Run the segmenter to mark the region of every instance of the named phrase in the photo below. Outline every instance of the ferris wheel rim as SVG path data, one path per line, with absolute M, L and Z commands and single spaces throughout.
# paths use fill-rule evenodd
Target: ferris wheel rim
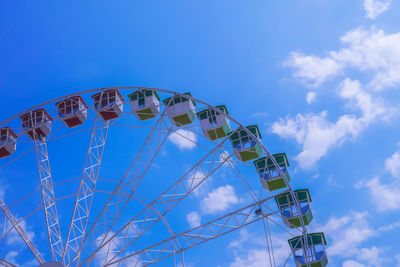
M 113 89 L 118 90 L 130 90 L 134 89 L 139 90 L 151 90 L 168 94 L 176 95 L 180 96 L 184 96 L 192 101 L 200 103 L 207 107 L 216 111 L 221 111 L 217 107 L 190 95 L 171 90 L 156 88 L 152 87 L 134 86 L 119 86 L 115 87 L 105 87 L 85 90 L 69 94 L 59 97 L 53 99 L 42 103 L 27 109 L 11 117 L 0 123 L 0 127 L 26 113 L 45 106 L 63 99 L 86 94 Z M 278 166 L 275 160 L 272 155 L 260 139 L 258 138 L 241 123 L 226 112 L 224 112 L 226 118 L 231 121 L 238 125 L 238 128 L 240 128 L 247 132 L 261 147 L 263 151 L 268 157 L 272 159 L 274 165 Z M 293 198 L 298 206 L 298 202 L 294 192 L 289 182 L 286 180 L 287 191 L 289 191 L 294 198 Z M 302 233 L 307 235 L 307 228 L 301 218 Z M 279 167 L 277 172 L 281 171 Z M 272 193 L 271 193 L 272 196 L 277 195 Z

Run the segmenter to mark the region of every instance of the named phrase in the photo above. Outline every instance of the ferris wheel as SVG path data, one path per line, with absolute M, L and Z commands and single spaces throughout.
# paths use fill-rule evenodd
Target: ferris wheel
M 229 115 L 228 108 L 223 105 L 213 106 L 186 93 L 153 88 L 135 87 L 113 87 L 83 91 L 60 97 L 31 108 L 0 123 L 0 180 L 4 193 L 0 189 L 0 266 L 17 266 L 16 262 L 9 259 L 15 243 L 25 247 L 12 258 L 44 267 L 70 266 L 185 266 L 185 257 L 199 247 L 218 242 L 231 232 L 254 226 L 264 235 L 266 253 L 265 266 L 286 266 L 289 262 L 302 267 L 328 265 L 324 232 L 308 233 L 307 226 L 312 222 L 311 197 L 308 189 L 293 190 L 290 184 L 289 163 L 285 153 L 271 154 L 261 141 L 262 137 L 257 125 L 244 126 Z M 288 252 L 284 261 L 278 262 L 274 253 L 273 231 L 280 231 L 288 237 Z M 230 202 L 214 196 L 223 192 Z M 191 223 L 186 221 L 191 213 Z

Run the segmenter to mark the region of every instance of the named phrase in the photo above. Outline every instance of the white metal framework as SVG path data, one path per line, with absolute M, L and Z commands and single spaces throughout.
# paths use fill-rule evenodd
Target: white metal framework
M 109 125 L 96 116 L 92 131 L 91 138 L 86 158 L 85 165 L 83 169 L 82 176 L 77 194 L 72 217 L 63 256 L 63 260 L 65 263 L 65 256 L 67 262 L 70 262 L 72 256 L 76 253 L 82 242 L 85 234 L 94 192 L 100 168 Z
M 53 261 L 57 261 L 61 259 L 63 251 L 63 246 L 59 222 L 57 211 L 55 198 L 52 179 L 50 167 L 49 158 L 46 141 L 44 139 L 40 140 L 34 139 L 36 154 L 37 161 L 40 179 L 41 193 L 45 216 L 49 243 L 50 243 L 52 259 Z
M 22 239 L 39 263 L 41 264 L 45 262 L 44 259 L 40 253 L 30 239 L 17 220 L 8 208 L 2 199 L 0 197 L 0 207 L 4 214 L 10 222 L 15 230 Z M 5 261 L 1 262 L 6 266 L 11 266 L 5 264 L 11 264 Z M 4 225 L 5 227 L 5 222 Z
M 0 266 L 11 267 L 15 267 L 17 266 L 3 259 L 0 259 Z
M 91 100 L 92 95 L 113 90 L 125 100 L 124 105 L 129 105 L 127 96 L 135 90 L 153 91 L 171 100 L 177 97 L 183 101 L 189 101 L 195 105 L 196 112 L 207 109 L 217 112 L 221 110 L 189 95 L 161 89 L 137 87 L 114 87 L 95 89 L 76 93 L 49 101 L 14 116 L 0 124 L 1 128 L 9 125 L 18 135 L 18 147 L 27 147 L 24 152 L 18 154 L 18 150 L 11 156 L 0 161 L 0 171 L 9 166 L 18 166 L 19 162 L 28 157 L 31 150 L 35 149 L 40 180 L 40 188 L 33 188 L 31 193 L 24 193 L 22 197 L 6 204 L 0 198 L 1 214 L 0 258 L 4 242 L 14 228 L 40 264 L 46 262 L 37 248 L 41 250 L 47 261 L 57 261 L 66 266 L 145 266 L 168 260 L 172 256 L 174 266 L 185 265 L 183 252 L 247 226 L 259 224 L 264 233 L 267 253 L 266 266 L 277 266 L 272 239 L 272 228 L 285 232 L 292 237 L 299 234 L 303 236 L 305 265 L 309 266 L 307 240 L 308 229 L 300 216 L 301 227 L 294 229 L 287 228 L 279 218 L 279 210 L 272 203 L 275 193 L 257 191 L 261 188 L 258 180 L 248 177 L 246 170 L 251 164 L 236 161 L 233 147 L 229 142 L 229 134 L 223 131 L 224 138 L 213 140 L 205 137 L 197 121 L 193 121 L 193 114 L 189 114 L 187 123 L 184 117 L 175 117 L 173 123 L 168 118 L 166 108 L 170 103 L 160 102 L 160 110 L 151 120 L 141 121 L 125 108 L 118 111 L 112 119 L 104 121 L 104 113 L 100 118 Z M 245 203 L 218 216 L 211 216 L 208 221 L 190 229 L 182 229 L 171 222 L 175 210 L 194 197 L 209 179 L 216 180 L 227 167 L 230 171 L 230 179 L 235 179 L 235 185 L 245 192 L 247 197 Z M 56 146 L 60 140 L 82 135 L 89 132 L 90 137 L 83 170 L 78 178 L 62 179 L 52 180 L 47 146 L 56 153 L 61 153 Z M 47 137 L 29 140 L 12 125 L 21 114 L 31 113 L 39 108 L 45 108 L 54 119 L 52 125 L 62 124 Z M 176 161 L 177 166 L 185 166 L 185 171 L 177 176 L 173 167 L 161 175 L 157 173 L 160 157 L 168 153 L 167 140 L 178 137 L 204 151 L 198 159 L 187 156 L 184 162 Z M 52 107 L 60 100 L 80 96 L 88 103 L 86 125 L 90 120 L 94 124 L 88 129 L 82 126 L 69 129 L 63 125 Z M 140 138 L 145 141 L 137 145 L 136 134 L 129 133 L 135 146 L 125 143 L 125 156 L 132 160 L 122 166 L 107 166 L 103 154 L 107 155 L 112 131 L 108 134 L 109 128 L 142 130 L 147 133 Z M 42 242 L 35 242 L 36 247 L 20 225 L 22 221 L 35 223 L 44 215 L 49 247 Z M 262 148 L 262 156 L 271 159 L 281 177 L 286 177 L 273 156 L 255 135 L 226 112 L 226 120 L 232 130 L 244 130 L 252 140 Z M 301 208 L 290 184 L 286 179 L 286 190 L 294 199 L 295 207 L 300 215 Z M 103 176 L 103 169 L 118 168 L 118 175 Z M 149 237 L 161 229 L 166 233 L 163 237 L 149 241 Z M 152 185 L 155 189 L 149 197 L 140 188 Z M 24 207 L 33 206 L 40 192 L 40 204 L 24 211 Z M 82 151 L 82 141 L 69 143 Z M 19 221 L 11 214 L 9 207 L 18 211 Z M 14 264 L 0 259 L 0 265 L 10 266 Z M 120 131 L 115 131 L 117 140 L 124 137 Z M 7 227 L 6 220 L 12 224 L 13 228 Z M 105 108 L 102 113 L 112 112 Z M 63 207 L 57 211 L 56 204 Z M 116 163 L 120 155 L 115 154 Z
M 206 242 L 241 228 L 275 214 L 280 211 L 275 211 L 267 213 L 263 213 L 262 210 L 260 215 L 255 215 L 255 210 L 260 208 L 260 207 L 267 199 L 262 200 L 251 204 L 238 210 L 234 211 L 214 220 L 180 234 L 176 234 L 168 239 L 160 242 L 142 250 L 129 254 L 124 257 L 117 260 L 112 261 L 107 265 L 112 265 L 134 257 L 139 258 L 141 263 L 145 266 L 155 263 L 173 255 L 179 253 Z M 176 246 L 180 247 L 179 251 L 174 250 Z M 172 246 L 175 244 L 180 244 L 178 245 Z

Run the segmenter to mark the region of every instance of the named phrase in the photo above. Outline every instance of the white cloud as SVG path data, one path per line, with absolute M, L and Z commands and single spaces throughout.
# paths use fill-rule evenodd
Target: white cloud
M 346 100 L 348 105 L 349 105 L 361 110 L 362 116 L 360 119 L 361 123 L 368 124 L 374 121 L 378 117 L 386 118 L 386 116 L 389 112 L 389 109 L 385 105 L 381 99 L 373 97 L 362 89 L 360 82 L 356 80 L 345 79 L 341 85 L 340 95 L 342 99 Z
M 386 118 L 389 113 L 389 109 L 378 99 L 373 99 L 371 95 L 362 90 L 360 82 L 347 79 L 345 79 L 340 86 L 340 97 L 345 100 L 354 107 L 356 107 L 360 110 L 362 115 L 358 117 L 346 114 L 339 117 L 336 122 L 332 123 L 326 119 L 327 111 L 316 114 L 311 113 L 305 115 L 297 114 L 295 118 L 291 118 L 281 119 L 273 124 L 271 128 L 272 132 L 279 135 L 280 137 L 294 139 L 303 146 L 303 151 L 295 157 L 301 168 L 306 169 L 312 168 L 320 158 L 326 155 L 329 149 L 335 146 L 340 146 L 345 140 L 356 137 L 370 124 L 380 118 Z
M 230 251 L 233 251 L 236 255 L 233 261 L 229 266 L 232 267 L 245 266 L 262 267 L 266 266 L 266 262 L 270 263 L 269 262 L 269 257 L 267 253 L 266 246 L 265 235 L 259 235 L 248 231 L 244 229 L 239 231 L 240 235 L 239 238 L 234 240 L 230 243 L 228 247 Z M 274 250 L 274 256 L 275 262 L 277 266 L 281 266 L 288 258 L 291 252 L 287 242 L 288 237 L 285 235 L 279 235 L 273 234 L 271 238 Z M 285 266 L 292 266 L 290 263 Z
M 208 194 L 201 202 L 201 206 L 203 213 L 208 214 L 213 214 L 224 211 L 232 205 L 239 203 L 241 201 L 236 195 L 235 190 L 230 184 L 225 186 L 221 186 L 215 189 Z
M 4 202 L 5 192 L 6 186 L 4 184 L 2 180 L 0 180 L 0 197 Z
M 368 267 L 365 265 L 360 263 L 353 260 L 348 260 L 344 262 L 343 261 L 342 267 Z
M 189 213 L 186 218 L 188 223 L 189 224 L 191 228 L 193 228 L 197 227 L 201 225 L 201 217 L 198 212 L 192 211 L 194 212 Z
M 367 219 L 368 213 L 366 212 L 352 212 L 348 215 L 344 216 L 340 218 L 335 217 L 331 217 L 325 225 L 321 227 L 317 227 L 319 231 L 323 232 L 333 240 L 327 250 L 328 255 L 333 256 L 340 256 L 344 258 L 352 257 L 360 255 L 361 251 L 359 246 L 362 242 L 375 235 L 376 233 L 373 228 L 371 228 Z
M 395 229 L 400 227 L 400 221 L 398 221 L 393 223 L 380 227 L 378 230 L 380 233 L 394 230 Z
M 117 255 L 116 254 L 120 251 L 119 247 L 121 246 L 121 239 L 115 238 L 110 239 L 107 237 L 111 237 L 116 233 L 110 231 L 108 235 L 104 234 L 96 238 L 95 243 L 97 249 L 105 239 L 109 241 L 96 253 L 95 258 L 99 263 L 102 267 L 103 266 Z M 124 260 L 120 263 L 110 264 L 112 265 L 106 265 L 112 267 L 122 265 L 130 267 L 131 266 L 141 267 L 142 265 L 141 261 L 139 260 L 137 255 Z M 127 229 L 126 234 L 132 233 L 133 231 L 136 232 L 136 226 L 131 223 Z M 131 251 L 127 251 L 123 256 L 133 253 Z M 117 260 L 121 257 L 117 256 L 114 260 Z
M 394 87 L 400 83 L 400 33 L 389 34 L 385 34 L 383 30 L 378 30 L 373 27 L 369 30 L 360 28 L 350 31 L 340 38 L 343 47 L 336 51 L 332 51 L 328 52 L 326 57 L 320 57 L 313 55 L 306 55 L 296 52 L 292 52 L 287 60 L 286 65 L 294 69 L 294 76 L 307 85 L 311 87 L 317 87 L 325 82 L 345 73 L 345 68 L 353 68 L 361 72 L 368 72 L 373 78 L 369 83 L 370 87 L 376 90 L 380 90 L 389 87 Z
M 382 266 L 383 262 L 382 257 L 381 259 L 382 249 L 381 249 L 374 246 L 370 248 L 362 248 L 358 256 L 358 259 L 364 261 L 370 265 L 371 266 Z
M 375 177 L 369 180 L 364 180 L 360 181 L 354 185 L 356 189 L 367 188 L 371 196 L 370 199 L 375 205 L 378 211 L 382 212 L 400 209 L 400 152 L 395 152 L 390 158 L 385 159 L 385 170 L 389 171 L 396 179 L 386 184 L 382 183 L 380 177 Z
M 116 255 L 116 253 L 118 246 L 118 241 L 114 239 L 110 241 L 103 247 L 97 252 L 95 258 L 99 261 L 100 265 L 104 266 L 108 261 Z M 103 234 L 96 239 L 95 243 L 98 248 L 106 237 L 106 234 Z M 113 236 L 115 232 L 111 232 L 110 231 L 109 236 Z M 115 266 L 117 265 L 112 265 Z
M 331 123 L 326 119 L 327 111 L 324 111 L 319 114 L 314 114 L 310 113 L 305 115 L 297 114 L 295 118 L 288 117 L 285 119 L 281 119 L 272 125 L 272 132 L 283 138 L 294 139 L 303 146 L 303 151 L 295 157 L 300 167 L 304 169 L 312 168 L 321 157 L 325 156 L 330 148 L 335 145 L 340 145 L 347 138 L 356 136 L 361 130 L 362 126 L 356 117 L 349 115 L 341 116 L 336 123 Z
M 310 104 L 316 101 L 316 96 L 318 95 L 314 92 L 308 92 L 306 96 L 306 100 L 308 104 Z
M 266 266 L 266 262 L 269 262 L 267 252 L 265 249 L 249 249 L 246 254 L 241 256 L 236 256 L 234 260 L 229 266 L 230 267 L 244 267 L 242 266 L 251 267 L 259 267 Z
M 7 242 L 6 240 L 7 245 L 24 245 L 25 247 L 25 244 L 23 240 L 11 224 L 7 221 L 7 227 L 12 229 L 8 235 L 7 238 Z M 34 232 L 29 230 L 27 226 L 26 221 L 22 220 L 24 221 L 20 221 L 19 224 L 22 229 L 26 234 L 31 241 L 33 241 L 34 236 L 35 238 L 35 234 Z M 15 219 L 19 220 L 18 218 Z
M 400 176 L 400 152 L 395 152 L 391 157 L 385 160 L 385 169 L 391 173 L 393 177 L 399 178 Z
M 391 0 L 389 1 L 368 0 L 367 0 L 364 0 L 364 8 L 366 12 L 366 17 L 370 19 L 374 19 L 377 18 L 377 17 L 388 9 L 391 3 Z
M 16 264 L 15 259 L 16 256 L 18 256 L 18 252 L 16 251 L 11 251 L 7 253 L 5 257 L 5 260 L 11 263 Z
M 389 259 L 383 256 L 384 249 L 376 246 L 368 247 L 363 247 L 363 243 L 370 239 L 378 236 L 385 232 L 390 231 L 400 226 L 400 221 L 377 228 L 372 227 L 370 224 L 370 215 L 366 212 L 351 212 L 342 217 L 331 217 L 325 225 L 313 227 L 313 231 L 324 232 L 326 236 L 330 239 L 327 249 L 327 253 L 329 257 L 334 258 L 338 257 L 346 260 L 342 266 L 372 266 L 376 267 L 389 266 L 392 259 Z
M 395 210 L 400 209 L 400 186 L 398 183 L 388 184 L 382 184 L 379 178 L 376 177 L 366 182 L 362 182 L 358 183 L 358 187 L 366 187 L 369 191 L 372 197 L 372 201 L 380 212 Z
M 196 147 L 196 144 L 197 138 L 194 132 L 184 129 L 178 129 L 178 130 L 172 133 L 168 138 L 173 144 L 177 145 L 180 150 L 190 150 Z
M 324 82 L 328 80 L 333 78 L 342 72 L 343 66 L 336 61 L 329 57 L 321 58 L 313 55 L 309 56 L 296 52 L 292 52 L 288 60 L 283 64 L 295 69 L 294 76 L 304 82 L 311 87 L 318 87 Z

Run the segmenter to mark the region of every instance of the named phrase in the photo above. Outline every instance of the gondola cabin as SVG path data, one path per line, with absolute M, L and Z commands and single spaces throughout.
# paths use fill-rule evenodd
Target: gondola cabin
M 182 95 L 176 95 L 172 97 L 165 99 L 163 102 L 166 106 L 168 116 L 172 123 L 177 126 L 182 126 L 187 125 L 193 122 L 195 118 L 195 102 L 189 98 L 184 95 L 191 96 L 191 93 L 186 93 Z
M 92 96 L 94 103 L 94 107 L 97 113 L 102 117 L 104 121 L 108 121 L 119 117 L 123 111 L 123 99 L 119 91 L 115 89 L 107 90 L 98 93 Z
M 130 102 L 131 110 L 135 115 L 138 119 L 144 121 L 153 118 L 159 114 L 160 110 L 160 102 L 159 104 L 160 99 L 156 91 L 152 90 L 139 90 L 141 91 L 136 91 L 129 95 L 128 96 Z
M 197 113 L 198 120 L 199 118 L 201 128 L 205 136 L 210 140 L 215 140 L 221 138 L 226 137 L 229 132 L 230 132 L 230 128 L 228 120 L 226 116 L 228 112 L 225 106 L 221 105 L 216 107 L 218 111 L 211 109 L 206 109 Z
M 288 240 L 291 249 L 294 256 L 294 260 L 297 267 L 322 267 L 327 266 L 328 262 L 326 251 L 326 241 L 324 233 L 320 232 L 321 233 L 311 233 L 307 235 L 307 246 L 303 236 L 298 236 Z M 306 251 L 306 253 L 303 252 Z
M 0 158 L 3 158 L 8 156 L 14 153 L 16 149 L 16 145 L 17 135 L 8 127 L 4 127 L 6 128 L 0 128 Z
M 297 199 L 301 213 L 299 211 L 294 201 L 290 192 L 285 192 L 275 196 L 275 200 L 280 211 L 283 220 L 285 225 L 292 228 L 302 227 L 301 221 L 301 217 L 305 225 L 308 225 L 312 221 L 313 217 L 312 211 L 310 205 L 312 201 L 308 189 L 303 189 L 301 190 L 295 190 L 294 193 Z
M 41 140 L 46 137 L 50 133 L 51 129 L 51 123 L 52 119 L 45 109 L 38 109 L 25 114 L 20 117 L 22 124 L 23 131 L 33 140 Z
M 273 155 L 273 156 L 279 167 L 283 173 L 278 172 L 278 170 L 270 158 L 264 157 L 253 162 L 255 166 L 259 175 L 261 182 L 264 188 L 270 191 L 272 191 L 284 188 L 288 185 L 285 183 L 290 181 L 290 177 L 288 171 L 289 162 L 288 161 L 285 153 L 281 153 Z
M 258 141 L 260 138 L 261 140 L 261 135 L 257 125 L 255 125 L 246 127 L 258 140 L 254 140 L 244 129 L 239 129 L 231 132 L 229 137 L 235 154 L 238 159 L 244 162 L 256 159 L 262 154 L 262 148 Z
M 57 108 L 58 112 L 60 118 L 67 127 L 72 128 L 82 125 L 86 121 L 87 117 L 87 106 L 83 99 L 79 96 L 72 96 L 74 97 L 67 98 L 63 100 L 56 103 Z

